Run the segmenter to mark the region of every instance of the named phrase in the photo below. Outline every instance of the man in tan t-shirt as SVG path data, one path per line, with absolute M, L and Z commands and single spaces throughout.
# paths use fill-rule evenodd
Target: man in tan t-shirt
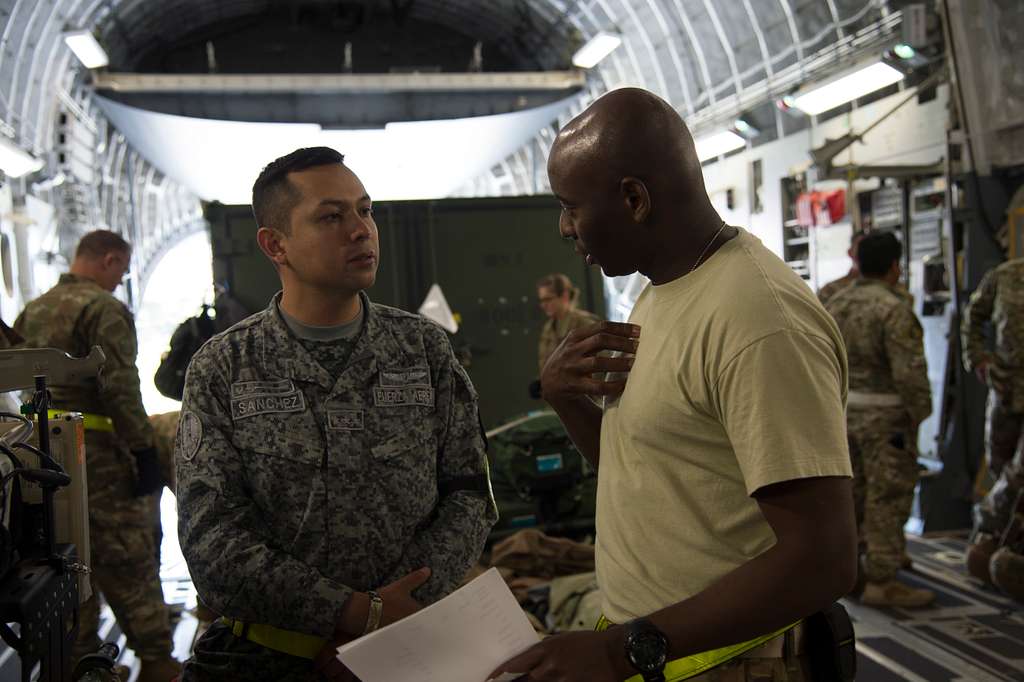
M 572 332 L 552 356 L 542 377 L 544 397 L 556 410 L 579 448 L 598 469 L 596 569 L 604 616 L 598 632 L 565 634 L 547 639 L 494 671 L 527 673 L 530 680 L 609 682 L 641 675 L 643 680 L 677 679 L 699 652 L 729 668 L 728 680 L 770 679 L 797 682 L 810 679 L 800 626 L 789 627 L 847 593 L 855 583 L 857 546 L 844 415 L 847 379 L 846 355 L 838 328 L 803 282 L 749 232 L 725 225 L 710 203 L 690 133 L 672 106 L 644 90 L 622 88 L 605 95 L 560 131 L 548 160 L 551 187 L 563 206 L 560 235 L 575 240 L 577 251 L 611 277 L 639 271 L 650 279 L 627 324 L 604 323 Z M 604 396 L 603 411 L 589 399 Z M 610 349 L 620 357 L 597 356 Z

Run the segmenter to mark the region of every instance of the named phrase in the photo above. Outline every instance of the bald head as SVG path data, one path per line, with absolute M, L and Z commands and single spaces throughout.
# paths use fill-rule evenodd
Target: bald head
M 623 88 L 605 94 L 562 129 L 555 140 L 550 157 L 549 170 L 581 173 L 596 181 L 617 185 L 622 178 L 634 177 L 643 181 L 650 192 L 662 201 L 691 203 L 692 198 L 706 198 L 702 172 L 691 135 L 682 118 L 668 103 L 648 91 L 636 88 Z
M 627 88 L 605 94 L 560 131 L 549 154 L 548 169 L 551 188 L 564 207 L 558 228 L 563 237 L 574 239 L 577 250 L 592 264 L 599 264 L 609 276 L 625 275 L 638 270 L 645 274 L 669 271 L 691 256 L 693 242 L 707 243 L 709 229 L 716 230 L 722 225 L 707 195 L 693 140 L 683 120 L 668 103 L 643 89 Z

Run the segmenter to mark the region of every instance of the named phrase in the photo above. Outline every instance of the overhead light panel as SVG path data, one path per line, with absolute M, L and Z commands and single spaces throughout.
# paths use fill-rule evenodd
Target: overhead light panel
M 855 70 L 824 84 L 805 87 L 784 99 L 785 105 L 797 108 L 811 115 L 819 114 L 902 80 L 905 76 L 902 72 L 883 62 L 879 61 Z
M 602 31 L 597 33 L 573 55 L 572 62 L 576 67 L 587 69 L 593 68 L 622 44 L 622 39 L 620 35 Z
M 22 149 L 4 135 L 0 135 L 0 168 L 9 178 L 16 178 L 40 170 L 44 165 L 42 160 L 38 159 Z
M 737 118 L 733 125 L 733 130 L 746 139 L 754 139 L 760 135 L 760 130 L 743 118 Z
M 894 54 L 901 59 L 908 60 L 913 59 L 916 54 L 915 49 L 909 45 L 904 43 L 896 44 L 893 49 Z
M 701 162 L 711 159 L 743 147 L 746 145 L 746 140 L 741 136 L 730 130 L 725 130 L 695 140 L 695 145 L 698 157 Z
M 83 65 L 87 68 L 92 69 L 100 68 L 109 65 L 108 55 L 89 30 L 77 30 L 64 33 L 64 41 Z

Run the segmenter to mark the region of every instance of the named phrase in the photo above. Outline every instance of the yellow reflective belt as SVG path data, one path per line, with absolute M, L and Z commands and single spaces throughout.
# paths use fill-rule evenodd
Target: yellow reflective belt
M 728 661 L 782 634 L 797 625 L 799 621 L 771 633 L 745 642 L 691 655 L 686 657 L 670 661 L 666 665 L 664 672 L 666 682 L 676 682 L 694 677 Z M 595 631 L 604 631 L 615 625 L 602 615 L 595 627 Z M 640 674 L 627 678 L 626 682 L 644 682 Z
M 241 621 L 222 617 L 221 621 L 227 625 L 231 626 L 232 632 L 236 637 L 243 638 L 269 649 L 306 659 L 314 659 L 327 643 L 326 639 L 303 633 L 281 629 L 270 625 L 262 624 L 247 624 Z
M 60 410 L 50 409 L 48 412 L 48 419 L 58 419 L 66 414 L 81 414 L 83 418 L 83 426 L 86 430 L 106 432 L 114 432 L 114 426 L 111 418 L 103 415 L 84 413 L 80 413 L 73 410 Z

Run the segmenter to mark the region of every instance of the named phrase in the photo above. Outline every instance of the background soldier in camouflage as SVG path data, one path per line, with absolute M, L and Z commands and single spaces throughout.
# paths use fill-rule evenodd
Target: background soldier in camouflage
M 990 388 L 987 408 L 986 449 L 990 468 L 994 476 L 998 476 L 1003 467 L 1012 457 L 1024 424 L 1024 259 L 1016 259 L 1000 265 L 987 273 L 965 308 L 961 328 L 964 365 Z M 992 322 L 995 334 L 994 353 L 986 350 L 983 329 L 987 322 Z
M 542 373 L 546 361 L 553 351 L 572 330 L 595 324 L 601 320 L 598 316 L 588 311 L 577 308 L 579 292 L 566 275 L 559 273 L 543 277 L 537 284 L 538 299 L 542 309 L 547 317 L 541 332 L 538 351 L 539 369 Z
M 131 647 L 142 661 L 141 681 L 168 682 L 181 668 L 170 656 L 172 648 L 167 609 L 160 584 L 151 514 L 151 497 L 162 489 L 153 431 L 142 404 L 136 359 L 137 341 L 133 318 L 127 307 L 112 295 L 130 265 L 131 247 L 116 233 L 97 230 L 82 237 L 70 269 L 53 288 L 27 306 L 14 325 L 30 347 L 54 347 L 81 358 L 98 344 L 107 356 L 100 381 L 88 387 L 51 387 L 54 408 L 87 413 L 86 436 L 92 580 L 110 605 Z M 82 606 L 77 655 L 96 650 L 101 645 L 98 636 L 98 602 L 95 596 Z
M 851 285 L 859 278 L 860 274 L 856 255 L 859 243 L 864 234 L 863 232 L 854 232 L 851 238 L 848 254 L 851 260 L 851 268 L 847 274 L 822 286 L 818 292 L 818 297 L 822 304 L 826 304 L 830 299 L 838 293 Z
M 316 148 L 298 150 L 267 165 L 253 187 L 259 246 L 276 266 L 284 287 L 266 309 L 211 340 L 192 358 L 175 446 L 181 546 L 201 598 L 226 619 L 211 626 L 184 667 L 183 680 L 309 680 L 314 670 L 334 680 L 350 675 L 334 659 L 336 645 L 405 616 L 451 592 L 478 558 L 497 513 L 489 492 L 485 446 L 479 423 L 476 393 L 441 328 L 419 316 L 371 303 L 362 291 L 374 283 L 380 247 L 370 197 L 336 150 Z
M 155 447 L 158 454 L 159 472 L 162 484 L 170 488 L 173 494 L 175 485 L 174 462 L 174 445 L 180 412 L 174 411 L 165 413 L 150 415 L 149 420 L 153 428 Z M 151 520 L 154 525 L 155 548 L 158 567 L 160 564 L 160 547 L 163 538 L 161 518 L 161 495 L 157 494 L 150 498 Z M 172 612 L 172 620 L 177 616 Z
M 961 331 L 964 363 L 989 389 L 986 414 L 986 454 L 990 471 L 997 481 L 986 497 L 975 509 L 975 532 L 972 536 L 973 546 L 968 555 L 968 568 L 974 576 L 988 581 L 988 556 L 995 548 L 993 542 L 1010 520 L 1016 492 L 1023 476 L 1018 445 L 1024 440 L 1024 259 L 1015 259 L 1002 264 L 988 272 L 964 309 Z M 990 321 L 995 333 L 993 353 L 986 349 L 983 326 Z M 981 553 L 971 558 L 970 553 Z
M 900 274 L 901 245 L 892 233 L 883 233 L 866 235 L 857 246 L 861 278 L 829 300 L 825 307 L 835 318 L 847 346 L 850 371 L 850 388 L 847 418 L 851 457 L 855 474 L 854 492 L 861 535 L 866 549 L 861 563 L 866 583 L 860 598 L 863 603 L 877 605 L 924 606 L 935 598 L 928 590 L 913 589 L 896 580 L 904 551 L 904 525 L 910 513 L 917 476 L 917 427 L 931 413 L 932 405 L 920 324 L 897 285 Z

